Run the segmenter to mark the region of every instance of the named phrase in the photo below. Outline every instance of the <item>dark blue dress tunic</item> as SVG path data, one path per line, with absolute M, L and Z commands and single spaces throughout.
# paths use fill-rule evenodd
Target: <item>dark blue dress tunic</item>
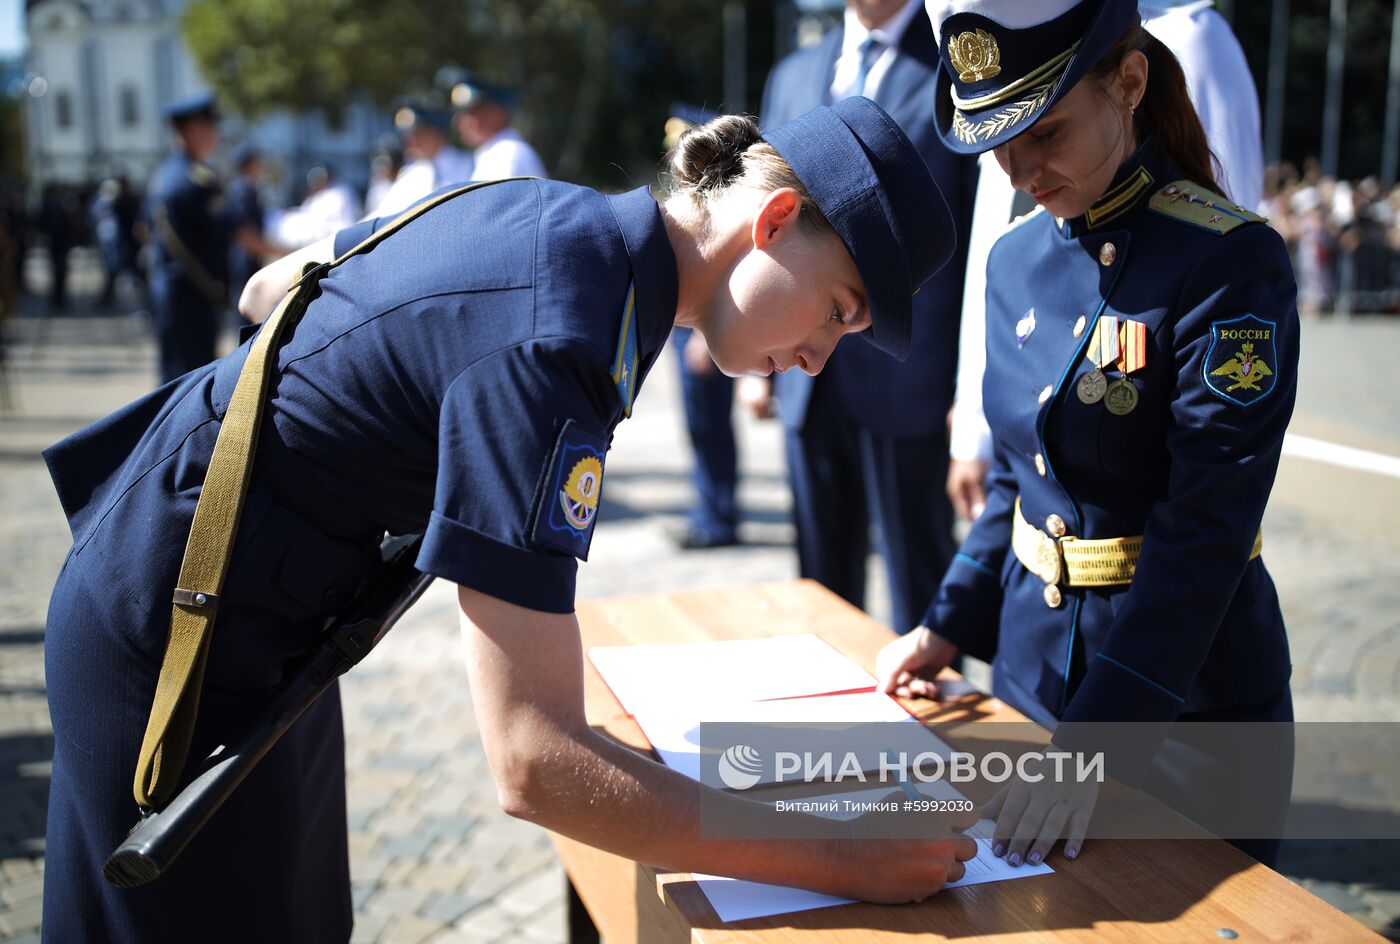
M 265 698 L 373 565 L 382 533 L 426 532 L 418 568 L 518 605 L 553 612 L 571 612 L 577 560 L 587 557 L 608 444 L 674 321 L 677 269 L 658 207 L 646 190 L 610 197 L 559 182 L 525 181 L 496 184 L 434 208 L 368 253 L 334 270 L 281 350 L 246 506 L 214 635 L 191 757 L 200 759 Z M 100 876 L 100 866 L 137 818 L 130 785 L 168 630 L 171 594 L 209 457 L 248 344 L 226 358 L 185 375 L 45 452 L 75 540 L 52 597 L 46 633 L 46 665 L 56 745 L 48 825 L 44 938 L 54 942 L 344 942 L 351 929 L 340 708 L 333 690 L 301 718 L 161 879 L 133 890 L 112 889 Z M 378 224 L 368 222 L 341 235 L 336 249 L 346 249 Z
M 1137 722 L 1148 728 L 1181 720 L 1291 721 L 1290 658 L 1277 593 L 1262 557 L 1251 558 L 1296 396 L 1299 330 L 1292 268 L 1282 238 L 1243 208 L 1190 182 L 1148 141 L 1123 165 L 1103 198 L 1082 217 L 1062 221 L 1039 209 L 1002 236 L 989 257 L 984 404 L 996 447 L 985 512 L 971 528 L 923 622 L 974 656 L 994 661 L 994 694 L 1045 726 L 1069 722 Z M 1144 535 L 1131 585 L 1051 588 L 1012 553 L 1012 533 L 1017 499 L 1025 519 L 1042 531 L 1088 540 Z M 1143 326 L 1145 363 L 1126 377 L 1137 392 L 1136 408 L 1120 414 L 1080 398 L 1077 385 L 1096 365 L 1089 360 L 1098 322 L 1111 317 Z M 1118 775 L 1131 781 L 1143 777 L 1158 745 L 1147 738 Z M 1211 771 L 1157 772 L 1202 786 Z M 1277 851 L 1277 842 L 1248 850 L 1265 859 Z M 1243 358 L 1252 359 L 1253 376 L 1235 376 Z M 1121 371 L 1110 364 L 1107 380 L 1121 380 Z

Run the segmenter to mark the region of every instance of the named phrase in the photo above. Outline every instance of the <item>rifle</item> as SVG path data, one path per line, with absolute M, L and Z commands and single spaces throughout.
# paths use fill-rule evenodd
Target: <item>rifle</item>
M 318 646 L 300 660 L 262 712 L 210 753 L 179 793 L 161 810 L 145 814 L 104 864 L 103 875 L 111 885 L 124 888 L 141 885 L 158 878 L 297 718 L 337 679 L 365 657 L 427 589 L 434 578 L 413 568 L 422 539 L 421 534 L 387 538 L 381 544 L 382 567 L 351 603 L 344 614 L 331 620 Z

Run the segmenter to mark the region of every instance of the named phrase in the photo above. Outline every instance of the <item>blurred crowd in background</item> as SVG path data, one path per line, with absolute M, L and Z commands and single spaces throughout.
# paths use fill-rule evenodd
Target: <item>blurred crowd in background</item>
M 142 307 L 148 223 L 142 211 L 145 184 L 120 177 L 85 186 L 50 184 L 34 199 L 20 180 L 0 180 L 0 310 L 14 312 L 20 293 L 43 291 L 48 309 L 56 313 L 108 312 Z M 1373 175 L 1353 182 L 1324 177 L 1316 160 L 1307 160 L 1301 169 L 1289 162 L 1267 168 L 1264 201 L 1258 209 L 1284 237 L 1293 253 L 1302 313 L 1306 315 L 1400 314 L 1400 184 L 1384 191 Z M 264 231 L 285 247 L 305 246 L 374 210 L 403 163 L 403 153 L 390 138 L 365 160 L 367 170 L 356 174 L 371 181 L 364 191 L 342 180 L 337 168 L 318 163 L 294 178 L 289 168 L 266 160 L 256 162 L 256 182 L 265 210 Z M 73 251 L 95 253 L 105 274 L 99 293 L 77 299 L 82 308 L 72 308 L 68 290 L 69 256 Z M 21 263 L 32 249 L 40 252 L 33 272 L 53 274 L 25 281 Z M 123 289 L 126 308 L 114 308 L 118 285 Z M 229 166 L 228 177 L 237 176 L 239 169 Z
M 1264 201 L 1260 211 L 1287 241 L 1293 255 L 1301 314 L 1400 313 L 1400 184 L 1384 191 L 1373 175 L 1357 181 L 1335 180 L 1322 174 L 1317 160 L 1308 160 L 1301 171 L 1290 163 L 1268 168 Z

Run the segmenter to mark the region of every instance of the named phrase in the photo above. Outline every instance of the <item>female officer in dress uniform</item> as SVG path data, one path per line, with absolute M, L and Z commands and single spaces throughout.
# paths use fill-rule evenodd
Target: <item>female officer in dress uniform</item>
M 418 568 L 457 583 L 479 727 L 504 809 L 567 835 L 663 867 L 728 874 L 886 901 L 920 899 L 961 874 L 971 840 L 881 844 L 701 841 L 697 811 L 704 787 L 597 736 L 584 721 L 580 648 L 573 607 L 576 560 L 587 558 L 608 442 L 675 322 L 696 328 L 724 371 L 819 370 L 839 338 L 855 331 L 897 356 L 908 346 L 912 291 L 952 253 L 948 209 L 911 143 L 876 105 L 854 99 L 804 116 L 762 139 L 751 119 L 725 116 L 686 135 L 673 160 L 676 192 L 660 206 L 644 188 L 611 198 L 577 186 L 535 180 L 505 181 L 450 199 L 332 271 L 279 350 L 252 478 L 211 644 L 191 753 L 199 758 L 265 697 L 372 565 L 382 533 L 425 532 Z M 345 942 L 351 927 L 340 709 L 333 691 L 316 703 L 269 753 L 164 877 L 124 891 L 104 884 L 99 869 L 135 819 L 130 778 L 170 625 L 170 597 L 211 452 L 247 347 L 187 375 L 48 450 L 46 456 L 76 541 L 52 597 L 45 642 L 55 748 L 48 828 L 44 936 L 49 942 Z M 245 299 L 281 294 L 307 258 L 330 258 L 325 244 L 291 256 L 252 278 Z M 352 245 L 380 222 L 369 221 L 337 240 Z
M 1002 236 L 989 258 L 984 402 L 996 449 L 986 509 L 971 531 L 917 631 L 885 647 L 879 672 L 885 691 L 933 697 L 937 672 L 959 651 L 994 660 L 994 694 L 1038 722 L 1141 722 L 1136 752 L 1109 758 L 1109 773 L 1133 783 L 1155 759 L 1162 730 L 1176 720 L 1290 721 L 1289 656 L 1275 587 L 1259 555 L 1259 529 L 1295 397 L 1298 332 L 1293 275 L 1283 242 L 1261 220 L 1219 191 L 1204 137 L 1173 55 L 1142 29 L 1133 0 L 930 0 L 943 66 L 937 84 L 936 120 L 946 145 L 963 154 L 993 150 L 1002 169 L 1041 205 Z M 1038 784 L 1015 782 L 988 806 L 998 820 L 995 848 L 1013 862 L 1039 862 L 1063 833 L 1068 859 L 1078 855 L 1096 794 L 1046 779 Z M 1225 777 L 1220 757 L 1157 773 L 1186 792 Z M 1277 854 L 1277 841 L 1237 843 L 1266 862 Z

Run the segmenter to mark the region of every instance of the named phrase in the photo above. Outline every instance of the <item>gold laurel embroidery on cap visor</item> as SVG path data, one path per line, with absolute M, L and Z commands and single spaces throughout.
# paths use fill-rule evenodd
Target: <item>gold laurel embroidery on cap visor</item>
M 580 531 L 586 529 L 593 519 L 597 508 L 603 471 L 601 463 L 596 457 L 588 456 L 578 461 L 574 466 L 559 495 L 562 510 L 569 524 Z
M 971 123 L 961 111 L 955 107 L 952 120 L 952 128 L 957 137 L 966 143 L 973 144 L 992 138 L 1012 126 L 1023 122 L 1047 102 L 1055 84 L 1053 80 L 1033 89 L 1029 97 L 1000 110 L 990 117 Z
M 948 48 L 949 60 L 959 72 L 959 79 L 965 83 L 980 81 L 1000 75 L 1000 50 L 994 37 L 980 28 L 950 37 Z

